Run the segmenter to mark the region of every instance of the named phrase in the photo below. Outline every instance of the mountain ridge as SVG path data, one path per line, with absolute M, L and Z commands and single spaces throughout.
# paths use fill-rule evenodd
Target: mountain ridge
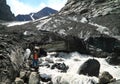
M 39 11 L 35 13 L 25 14 L 24 15 L 20 14 L 16 16 L 16 20 L 19 21 L 26 21 L 38 19 L 46 16 L 50 16 L 49 15 L 57 13 L 58 11 L 48 7 L 46 7 L 44 8 Z
M 7 5 L 6 0 L 0 0 L 0 20 L 9 21 L 11 21 L 15 20 L 15 16 L 14 15 L 11 11 L 9 6 Z

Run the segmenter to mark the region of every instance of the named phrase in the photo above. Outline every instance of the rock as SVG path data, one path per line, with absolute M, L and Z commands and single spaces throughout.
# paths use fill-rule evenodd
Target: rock
M 15 84 L 24 84 L 24 81 L 22 79 L 18 78 L 15 79 Z
M 107 0 L 94 0 L 94 3 L 98 3 L 96 4 L 101 3 L 102 3 L 106 1 Z
M 63 63 L 56 63 L 52 65 L 51 68 L 51 69 L 55 69 L 56 68 L 60 70 L 62 71 L 60 72 L 67 72 L 67 71 L 69 67 L 67 66 Z
M 46 74 L 40 74 L 40 78 L 42 82 L 46 82 L 51 81 L 51 76 Z
M 99 75 L 100 65 L 99 61 L 98 61 L 95 59 L 89 59 L 86 61 L 80 66 L 79 71 L 78 73 L 81 74 L 90 76 L 94 76 L 98 77 Z
M 42 56 L 47 56 L 47 51 L 46 53 L 45 49 L 41 48 L 39 50 L 39 55 Z
M 113 53 L 106 58 L 106 60 L 109 64 L 118 65 L 120 64 L 120 60 L 119 53 L 117 52 L 115 52 Z
M 100 36 L 93 37 L 89 37 L 87 40 L 88 44 L 91 45 L 95 46 L 95 47 L 100 49 L 105 52 L 111 52 L 109 53 L 113 52 L 114 46 L 115 48 L 115 45 L 116 41 L 118 40 L 109 36 L 104 35 L 100 35 Z
M 29 84 L 40 84 L 40 78 L 38 73 L 36 72 L 31 72 L 29 79 Z
M 107 83 L 110 84 L 120 84 L 120 80 L 116 80 L 115 82 Z
M 0 55 L 0 82 L 7 82 L 11 83 L 18 74 L 18 72 L 13 64 L 8 56 L 4 55 Z M 9 80 L 9 81 L 8 82 L 8 80 Z
M 23 78 L 25 76 L 26 72 L 27 71 L 20 71 L 20 78 Z
M 104 71 L 99 77 L 99 83 L 101 84 L 105 84 L 115 81 L 115 80 L 112 75 L 108 72 Z
M 24 82 L 28 84 L 29 80 L 29 77 L 31 72 L 29 71 L 20 71 L 20 78 L 24 80 Z
M 46 56 L 46 51 L 49 52 L 53 52 L 56 51 L 60 52 L 61 51 L 66 52 L 70 52 L 77 51 L 84 54 L 84 53 L 88 53 L 85 43 L 83 40 L 75 36 L 70 35 L 66 36 L 60 36 L 58 41 L 58 39 L 57 40 L 53 40 L 53 42 L 47 43 L 42 45 L 41 47 L 47 50 L 45 51 L 44 53 L 43 49 L 41 53 L 43 53 L 43 57 L 45 55 Z M 57 38 L 59 37 L 55 37 Z
M 9 6 L 6 4 L 6 0 L 0 0 L 0 20 L 11 21 L 15 20 L 15 17 L 13 13 L 12 15 L 12 13 Z

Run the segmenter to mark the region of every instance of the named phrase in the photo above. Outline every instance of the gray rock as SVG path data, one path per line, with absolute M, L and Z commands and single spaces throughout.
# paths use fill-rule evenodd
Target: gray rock
M 15 79 L 15 84 L 24 84 L 24 81 L 22 79 L 18 78 Z
M 38 73 L 36 72 L 31 72 L 29 79 L 29 84 L 40 84 L 40 77 Z
M 115 82 L 107 83 L 110 84 L 120 84 L 120 80 L 116 80 Z
M 105 84 L 115 81 L 115 79 L 113 77 L 110 73 L 105 71 L 105 72 L 102 73 L 99 77 L 99 83 L 101 84 Z

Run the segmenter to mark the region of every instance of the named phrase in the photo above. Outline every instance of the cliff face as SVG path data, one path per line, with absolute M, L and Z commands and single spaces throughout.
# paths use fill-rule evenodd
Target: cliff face
M 94 42 L 92 45 L 103 50 L 107 50 L 107 51 L 112 52 L 112 49 L 116 47 L 116 44 L 118 48 L 119 46 L 119 44 L 111 40 L 114 38 L 120 39 L 120 23 L 119 25 L 120 19 L 120 0 L 68 0 L 64 7 L 61 10 L 57 15 L 51 17 L 46 19 L 47 20 L 41 20 L 39 24 L 35 24 L 37 25 L 36 27 L 40 30 L 45 30 L 53 32 L 56 32 L 63 35 L 72 35 L 81 38 L 85 40 L 89 40 L 90 37 L 92 37 Z M 105 46 L 103 45 L 101 45 L 101 36 L 103 36 L 104 42 L 102 41 Z M 112 44 L 109 44 L 109 41 L 105 39 L 110 38 L 111 38 L 110 43 Z M 99 43 L 94 39 L 98 39 Z M 112 45 L 113 46 L 108 46 L 108 45 Z M 109 48 L 111 50 L 108 50 Z M 89 43 L 91 43 L 90 41 Z M 99 44 L 96 44 L 97 43 Z
M 12 14 L 12 13 L 9 6 L 6 4 L 6 0 L 0 0 L 0 20 L 10 21 L 15 20 L 14 14 Z
M 118 34 L 120 34 L 120 29 L 119 31 L 120 23 L 119 25 L 120 19 L 120 0 L 68 0 L 68 1 L 65 6 L 66 7 L 63 7 L 60 13 L 60 15 L 79 15 L 79 16 L 87 18 L 90 22 L 95 23 L 99 25 L 101 25 L 107 27 L 113 35 Z

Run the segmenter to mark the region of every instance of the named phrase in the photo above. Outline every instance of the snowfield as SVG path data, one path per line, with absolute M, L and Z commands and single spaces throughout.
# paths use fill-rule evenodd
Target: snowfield
M 22 22 L 15 21 L 17 22 L 10 22 L 4 23 L 1 25 L 6 25 L 8 27 L 19 25 L 23 25 L 30 22 L 31 21 L 20 21 Z

